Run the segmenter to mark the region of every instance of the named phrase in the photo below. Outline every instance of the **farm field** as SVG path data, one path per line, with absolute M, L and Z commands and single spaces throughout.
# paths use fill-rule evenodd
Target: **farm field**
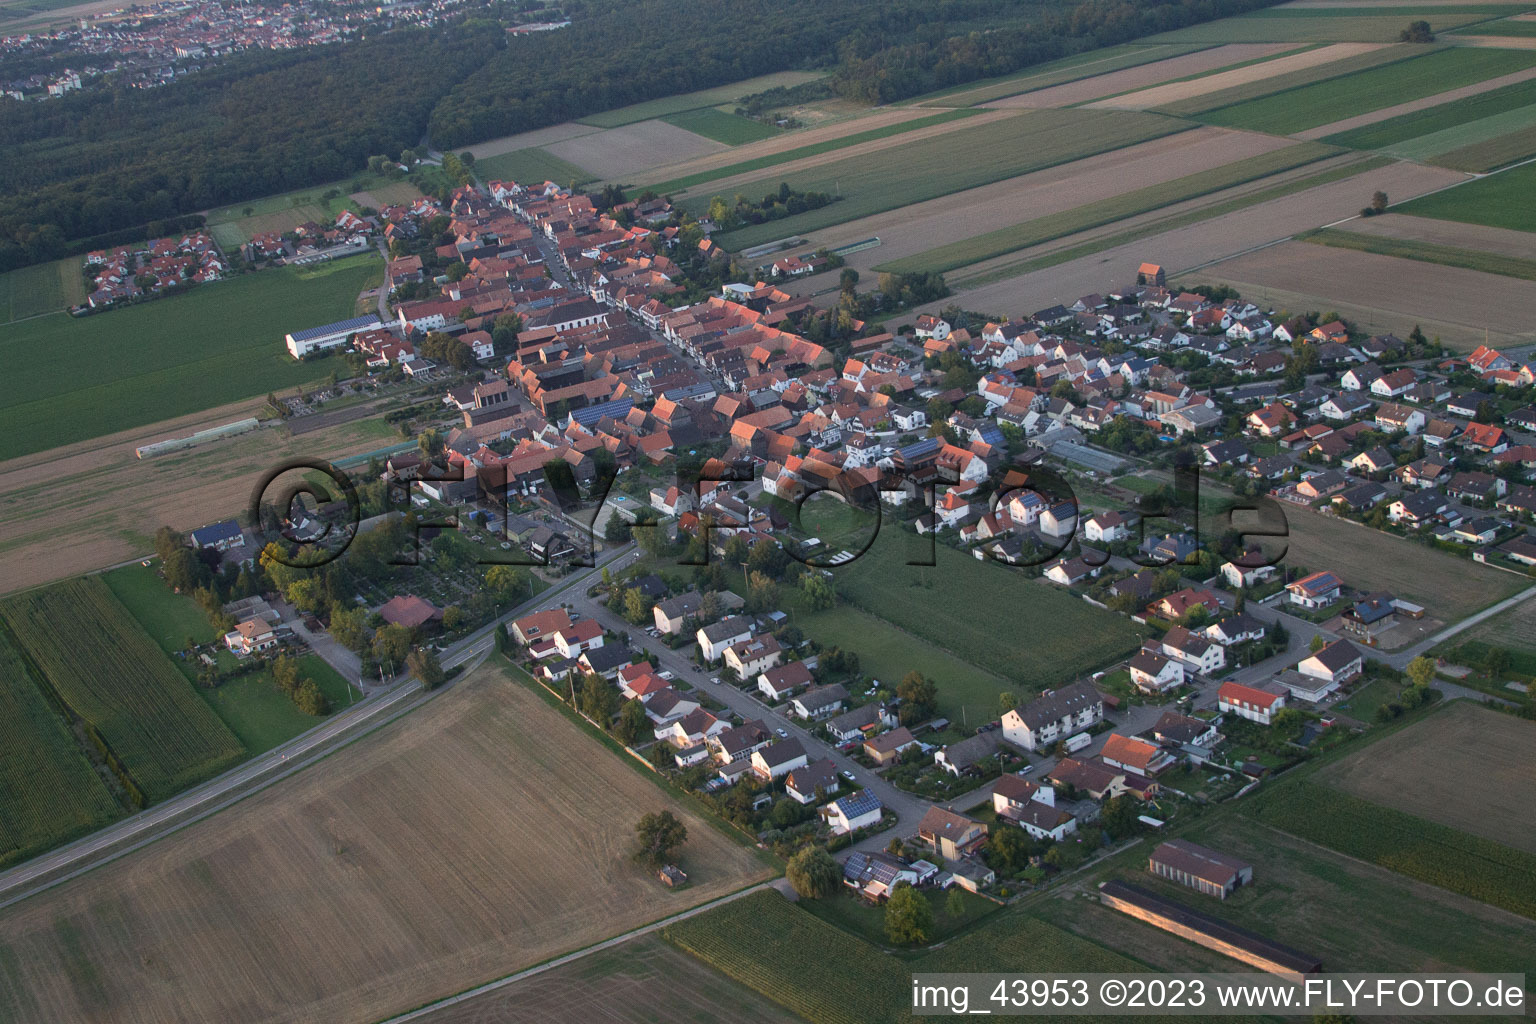
M 377 210 L 389 205 L 407 204 L 422 196 L 421 190 L 414 184 L 408 181 L 394 181 L 351 193 L 350 198 L 359 205 L 371 207 Z
M 1364 591 L 1387 590 L 1404 599 L 1423 605 L 1430 615 L 1450 625 L 1530 585 L 1516 576 L 1378 531 L 1300 509 L 1287 515 L 1290 529 L 1288 564 L 1306 566 L 1315 571 L 1326 568 L 1337 572 L 1350 587 Z
M 1337 151 L 1329 147 L 1306 143 L 1260 152 L 1251 135 L 1234 137 L 1234 148 L 1245 146 L 1251 151 L 1235 161 L 1162 182 L 1127 191 L 1051 215 L 984 233 L 881 265 L 880 269 L 899 273 L 919 271 L 949 271 L 1145 213 L 1163 210 L 1170 206 L 1334 156 Z M 1208 159 L 1214 154 L 1203 148 L 1200 154 Z
M 1453 95 L 1440 93 L 1406 105 L 1412 108 L 1395 114 L 1396 107 L 1376 112 L 1394 115 L 1356 126 L 1340 126 L 1339 122 L 1315 130 L 1325 141 L 1353 148 L 1380 150 L 1408 158 L 1417 158 L 1501 134 L 1495 131 L 1485 135 L 1472 127 L 1485 119 L 1511 114 L 1536 103 L 1536 68 L 1516 73 L 1521 80 L 1485 88 L 1487 81 L 1455 91 Z M 1464 141 L 1443 133 L 1464 133 Z M 1450 144 L 1444 145 L 1434 142 L 1434 136 Z M 1517 123 L 1504 130 L 1512 130 L 1521 125 Z
M 1532 946 L 1536 925 L 1441 890 L 1312 845 L 1239 814 L 1228 814 L 1200 824 L 1186 837 L 1253 864 L 1255 881 L 1219 903 L 1145 872 L 1145 859 L 1136 859 L 1112 874 L 1320 957 L 1327 971 L 1423 971 L 1438 970 L 1529 971 L 1536 961 Z M 1061 916 L 1086 916 L 1101 909 L 1078 900 L 1063 906 Z M 1235 961 L 1219 958 L 1226 965 L 1216 970 L 1236 970 Z M 1124 928 L 1134 923 L 1116 913 Z M 1094 875 L 1084 886 L 1100 880 Z
M 1199 118 L 1210 123 L 1278 134 L 1290 134 L 1401 103 L 1441 93 L 1536 66 L 1536 54 L 1511 51 L 1448 47 L 1400 62 L 1302 86 L 1249 101 L 1204 112 Z
M 1267 81 L 1292 72 L 1330 67 L 1348 57 L 1380 49 L 1379 44 L 1340 43 L 1303 49 L 1298 52 L 1281 53 L 1268 59 L 1250 62 L 1240 67 L 1217 71 L 1184 80 L 1171 81 L 1099 100 L 1087 106 L 1117 109 L 1154 109 L 1254 82 Z
M 359 204 L 351 199 L 351 193 L 398 184 L 397 179 L 366 173 L 362 173 L 345 180 L 253 200 L 207 211 L 206 226 L 218 244 L 232 250 L 248 241 L 253 234 L 269 231 L 287 231 L 308 219 L 325 224 L 346 209 L 356 209 Z
M 725 144 L 659 119 L 653 119 L 576 137 L 548 145 L 544 150 L 555 158 L 586 169 L 602 180 L 625 180 L 666 162 L 719 152 L 727 148 Z
M 956 86 L 902 101 L 902 105 L 917 105 L 939 107 L 962 107 L 983 104 L 1021 93 L 1167 59 L 1206 48 L 1213 44 L 1163 44 L 1149 45 L 1137 42 L 1103 48 L 1064 58 L 1008 75 Z
M 1451 246 L 1372 235 L 1365 235 L 1338 229 L 1326 229 L 1306 236 L 1305 241 L 1334 247 L 1472 270 L 1536 282 L 1536 259 L 1516 257 Z
M 1454 638 L 1461 641 L 1478 640 L 1501 646 L 1529 655 L 1536 656 L 1536 602 L 1526 601 L 1487 619 Z
M 1076 161 L 842 224 L 813 236 L 816 241 L 831 248 L 878 236 L 881 245 L 849 254 L 846 263 L 862 271 L 980 235 L 998 226 L 999 210 L 1007 210 L 1007 218 L 1034 219 L 1112 199 L 1124 193 L 1127 181 L 1159 182 L 1208 169 L 1214 161 L 1224 162 L 1264 154 L 1287 145 L 1285 139 L 1200 126 L 1188 133 L 1166 136 L 1080 161 Z
M 77 256 L 18 269 L 0 274 L 0 324 L 64 310 L 85 300 L 86 294 L 81 267 L 83 261 Z
M 1353 215 L 1374 189 L 1385 189 L 1390 195 L 1411 196 L 1463 178 L 1454 172 L 1407 163 L 1322 168 L 1272 190 L 1257 186 L 1254 193 L 1184 217 L 1152 217 L 1138 230 L 1112 229 L 1108 241 L 1098 234 L 1073 237 L 1043 248 L 976 264 L 949 280 L 965 307 L 1003 313 L 1026 312 L 1107 287 L 1106 272 L 1129 277 L 1143 260 L 1154 259 L 1174 274 L 1194 267 L 1209 267 L 1191 275 L 1203 281 L 1222 270 L 1208 265 L 1259 245 Z M 935 312 L 952 298 L 918 312 Z
M 783 1001 L 792 1010 L 816 1024 L 871 1024 L 928 1019 L 910 1015 L 910 974 L 919 972 L 1052 971 L 1124 972 L 1140 969 L 1143 963 L 1111 951 L 1016 910 L 998 913 L 937 949 L 895 957 L 789 903 L 778 892 L 765 891 L 666 927 L 662 933 L 667 941 L 757 991 Z
M 781 134 L 776 139 L 754 144 L 748 143 L 738 149 L 654 169 L 651 174 L 660 179 L 651 185 L 654 190 L 666 194 L 685 192 L 698 186 L 863 144 L 876 142 L 909 132 L 931 128 L 979 113 L 971 109 L 949 110 L 933 113 L 911 108 L 884 108 L 868 115 L 822 127 Z
M 1457 701 L 1423 720 L 1321 770 L 1313 778 L 1317 782 L 1368 801 L 1408 813 L 1536 855 L 1536 810 L 1526 801 L 1510 801 L 1509 794 L 1529 792 L 1536 781 L 1536 767 L 1530 755 L 1536 740 L 1536 724 L 1464 701 Z
M 1519 5 L 1478 5 L 1474 4 L 1381 6 L 1355 7 L 1340 4 L 1321 7 L 1286 5 L 1204 23 L 1148 37 L 1147 42 L 1196 43 L 1225 43 L 1256 41 L 1335 42 L 1344 41 L 1395 42 L 1408 20 L 1426 19 L 1435 33 L 1527 9 Z
M 1218 264 L 1198 273 L 1200 279 L 1227 282 L 1249 295 L 1267 295 L 1269 304 L 1288 309 L 1336 309 L 1366 331 L 1400 333 L 1419 323 L 1428 335 L 1439 335 L 1448 346 L 1467 351 L 1483 342 L 1485 328 L 1492 343 L 1519 344 L 1536 340 L 1536 329 L 1522 310 L 1536 298 L 1536 283 L 1478 271 L 1291 241 Z
M 729 249 L 736 250 L 825 227 L 1130 145 L 1186 129 L 1186 124 L 1156 115 L 1102 111 L 1041 109 L 1011 115 L 983 124 L 974 124 L 903 146 L 901 161 L 873 161 L 861 156 L 847 157 L 800 172 L 791 172 L 744 181 L 732 189 L 756 195 L 786 179 L 792 187 L 808 191 L 823 191 L 844 197 L 821 209 L 730 232 L 716 240 Z M 684 206 L 702 208 L 710 200 L 704 196 L 686 201 Z M 975 159 L 954 160 L 955 152 L 972 152 Z
M 1394 207 L 1395 212 L 1536 233 L 1536 205 L 1527 201 L 1532 194 L 1536 194 L 1536 163 L 1488 176 L 1453 189 L 1407 202 Z
M 978 667 L 1012 681 L 1030 692 L 1069 682 L 1140 646 L 1140 635 L 1129 619 L 1097 608 L 1042 581 L 1030 578 L 1000 563 L 983 562 L 938 543 L 933 546 L 938 567 L 910 566 L 904 563 L 926 557 L 929 540 L 904 530 L 882 530 L 881 537 L 860 559 L 832 571 L 840 598 Z
M 990 108 L 1064 107 L 1083 103 L 1225 68 L 1231 65 L 1273 56 L 1295 47 L 1286 43 L 1244 43 L 1224 45 L 1035 90 L 982 104 Z
M 1187 116 L 1251 100 L 1303 85 L 1337 78 L 1360 71 L 1401 61 L 1422 54 L 1420 50 L 1407 44 L 1361 43 L 1321 43 L 1317 49 L 1183 83 L 1172 83 L 1159 89 L 1159 95 L 1138 98 L 1136 94 L 1121 98 L 1127 101 L 1136 100 L 1138 107 L 1148 99 L 1154 101 L 1145 108 L 1174 115 Z M 1321 63 L 1309 63 L 1305 58 L 1320 54 L 1328 58 L 1316 57 Z
M 0 867 L 10 865 L 106 824 L 121 814 L 121 810 L 56 710 L 50 705 L 6 631 L 0 627 Z
M 300 364 L 289 358 L 281 343 L 289 330 L 332 322 L 352 315 L 358 293 L 378 280 L 383 263 L 372 255 L 352 257 L 314 267 L 265 270 L 193 289 L 185 294 L 78 319 L 60 313 L 0 328 L 0 352 L 8 358 L 10 386 L 0 404 L 0 431 L 10 438 L 7 453 L 15 456 L 163 420 L 324 377 L 331 369 L 323 360 Z
M 237 763 L 246 754 L 236 738 L 198 697 L 192 685 L 160 651 L 100 578 L 88 577 L 21 594 L 0 604 L 0 612 L 11 634 L 39 673 L 38 683 L 48 686 L 71 711 L 99 734 L 147 801 L 155 802 Z
M 477 160 L 475 171 L 483 180 L 490 181 L 499 179 L 535 183 L 550 180 L 566 186 L 583 184 L 596 180 L 596 175 L 554 155 L 541 148 L 525 148 Z
M 232 1024 L 277 1020 L 379 1020 L 736 890 L 771 873 L 757 855 L 679 804 L 640 769 L 607 750 L 495 664 L 482 667 L 422 709 L 326 759 L 324 771 L 301 773 L 116 863 L 0 913 L 0 963 L 6 964 L 8 984 L 0 992 L 0 1018 L 18 1023 L 136 1019 L 220 1020 Z M 693 884 L 671 892 L 629 860 L 632 824 L 643 812 L 669 807 L 685 821 L 690 836 L 679 860 Z
M 0 462 L 0 588 L 11 591 L 75 575 L 151 553 L 155 529 L 164 524 L 186 531 L 226 517 L 247 506 L 254 478 L 282 459 L 302 456 L 332 459 L 376 451 L 381 444 L 367 419 L 291 437 L 285 427 L 266 428 L 173 455 L 142 461 L 134 457 L 133 446 L 147 440 L 179 435 L 256 413 L 260 399 L 173 421 Z M 104 492 L 115 496 L 110 504 L 99 500 Z M 62 531 L 68 531 L 69 544 L 58 542 Z
M 722 1007 L 729 1007 L 731 1020 L 743 1024 L 792 1024 L 803 1020 L 774 1002 L 649 934 L 497 990 L 429 1014 L 423 1019 L 431 1024 L 540 1024 L 555 1019 L 610 1024 L 718 1024 Z
M 661 120 L 680 128 L 730 146 L 776 137 L 781 134 L 780 130 L 770 125 L 716 108 L 701 108 L 663 116 Z
M 601 130 L 593 126 L 573 122 L 563 122 L 558 124 L 501 137 L 465 147 L 467 151 L 476 157 L 477 165 L 486 158 L 525 149 L 536 148 L 584 134 L 588 134 Z
M 1485 36 L 1536 37 L 1536 22 L 1521 20 L 1504 19 L 1495 21 L 1482 22 L 1468 28 L 1456 30 L 1452 34 L 1470 33 Z
M 740 98 L 777 87 L 788 87 L 824 77 L 822 72 L 784 71 L 761 76 L 704 90 L 656 99 L 580 118 L 577 123 L 603 128 L 613 128 L 696 109 L 734 103 Z

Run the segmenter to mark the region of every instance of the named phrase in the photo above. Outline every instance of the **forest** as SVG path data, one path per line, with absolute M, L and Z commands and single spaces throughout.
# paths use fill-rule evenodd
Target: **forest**
M 456 147 L 640 102 L 793 68 L 832 68 L 826 87 L 846 98 L 869 103 L 889 102 L 1152 33 L 1266 6 L 1278 0 L 1176 0 L 1142 5 L 1118 0 L 786 0 L 771 6 L 736 0 L 577 0 L 565 7 L 574 24 L 562 30 L 509 38 L 500 23 L 482 16 L 431 29 L 396 29 L 350 43 L 292 51 L 251 51 L 157 89 L 92 88 L 44 102 L 0 100 L 0 135 L 9 143 L 0 164 L 0 272 L 119 241 L 197 211 L 339 179 L 363 169 L 369 156 L 417 146 L 428 132 L 434 147 Z

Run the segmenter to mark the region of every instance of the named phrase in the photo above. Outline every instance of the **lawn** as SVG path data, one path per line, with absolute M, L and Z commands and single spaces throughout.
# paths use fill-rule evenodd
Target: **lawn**
M 1536 232 L 1536 203 L 1530 202 L 1530 197 L 1536 194 L 1536 164 L 1528 164 L 1485 177 L 1395 206 L 1393 211 L 1453 221 Z
M 927 538 L 887 526 L 871 549 L 858 559 L 833 570 L 839 596 L 856 607 L 979 668 L 1009 680 L 1028 693 L 1068 683 L 1124 656 L 1139 646 L 1142 635 L 1125 617 L 1093 607 L 1070 593 L 997 562 L 984 562 L 940 544 L 934 546 L 935 566 L 904 564 L 927 555 Z M 988 717 L 996 711 L 994 698 Z
M 876 906 L 849 890 L 842 890 L 830 898 L 805 901 L 799 905 L 821 919 L 862 940 L 879 946 L 889 946 L 889 941 L 885 934 L 883 906 Z M 949 914 L 947 905 L 948 893 L 935 889 L 924 889 L 923 894 L 930 904 L 935 920 L 935 941 L 941 941 L 1000 909 L 999 905 L 985 898 L 956 887 L 953 891 L 959 894 L 963 908 L 958 915 Z
M 1536 280 L 1536 260 L 1413 240 L 1361 234 L 1337 229 L 1323 229 L 1303 237 L 1305 241 L 1330 246 L 1485 272 L 1525 280 Z
M 578 119 L 578 123 L 604 128 L 612 128 L 701 108 L 733 103 L 742 98 L 777 87 L 789 87 L 822 77 L 825 72 L 793 71 L 782 71 L 695 92 L 665 97 L 595 114 Z
M 197 696 L 192 685 L 156 645 L 108 587 L 97 577 L 84 577 L 24 593 L 0 603 L 0 616 L 37 672 L 38 680 L 94 732 L 120 771 L 148 802 L 161 800 L 238 762 L 246 755 L 239 741 Z
M 121 814 L 120 808 L 92 767 L 57 711 L 49 704 L 7 633 L 0 629 L 0 867 L 15 863 L 105 824 Z
M 884 264 L 875 269 L 892 273 L 945 272 L 1040 244 L 1058 238 L 1159 209 L 1317 161 L 1338 153 L 1331 147 L 1315 143 L 1303 143 L 1172 180 L 1128 191 L 1106 201 L 1098 202 L 999 229 Z
M 310 268 L 282 267 L 195 288 L 186 294 L 82 318 L 56 314 L 0 328 L 0 350 L 10 367 L 9 385 L 0 404 L 0 433 L 8 438 L 7 455 L 16 456 L 165 420 L 324 377 L 335 366 L 324 360 L 298 363 L 289 358 L 281 342 L 286 332 L 351 317 L 358 293 L 379 275 L 379 258 L 365 254 Z
M 797 190 L 825 192 L 842 198 L 820 209 L 732 231 L 717 239 L 726 248 L 737 250 L 827 227 L 1188 129 L 1186 123 L 1151 114 L 1079 109 L 1044 109 L 1027 111 L 984 124 L 957 129 L 904 146 L 897 158 L 848 157 L 781 177 Z M 733 188 L 748 195 L 760 194 L 778 185 L 780 176 L 766 175 Z M 710 195 L 702 193 L 684 203 L 694 214 L 708 206 Z
M 910 1020 L 912 973 L 969 972 L 1128 972 L 1143 969 L 1145 965 L 1016 910 L 1003 910 L 936 949 L 894 956 L 789 902 L 776 892 L 768 891 L 741 898 L 730 904 L 667 926 L 661 933 L 666 940 L 757 991 L 771 997 L 817 1024 L 877 1024 Z
M 102 573 L 103 581 L 168 656 L 189 646 L 189 639 L 197 645 L 218 639 L 216 632 L 201 609 L 190 596 L 175 593 L 156 572 L 155 563 L 148 566 L 137 563 Z
M 1433 95 L 1535 66 L 1536 52 L 1460 47 L 1433 51 L 1412 59 L 1290 89 L 1245 102 L 1201 113 L 1200 119 L 1213 124 L 1286 135 L 1397 104 Z
M 86 294 L 82 272 L 82 259 L 77 256 L 39 264 L 0 274 L 0 324 L 63 310 L 84 301 Z
M 772 125 L 710 107 L 664 115 L 661 120 L 694 133 L 732 146 L 774 137 L 782 133 Z
M 526 148 L 478 160 L 475 166 L 476 174 L 486 181 L 504 179 L 535 184 L 549 179 L 563 186 L 585 183 L 596 179 L 593 174 L 540 148 Z
M 863 131 L 738 162 L 714 169 L 653 184 L 648 186 L 659 193 L 671 194 L 719 179 L 779 165 L 790 161 L 814 156 L 850 146 L 896 135 L 976 114 L 976 110 L 963 109 L 948 111 Z

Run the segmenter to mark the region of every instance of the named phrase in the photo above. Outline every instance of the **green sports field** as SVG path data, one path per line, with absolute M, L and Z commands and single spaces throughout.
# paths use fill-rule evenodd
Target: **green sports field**
M 186 294 L 81 318 L 56 313 L 0 328 L 0 347 L 8 366 L 8 386 L 0 400 L 0 433 L 8 438 L 7 455 L 20 455 L 153 423 L 322 378 L 336 365 L 325 360 L 297 363 L 288 356 L 281 340 L 287 332 L 352 317 L 358 293 L 382 278 L 382 260 L 366 254 L 310 268 L 285 267 L 253 273 L 195 288 Z
M 798 234 L 805 234 L 851 220 L 1186 130 L 1188 123 L 1152 114 L 1080 109 L 1027 111 L 984 124 L 960 128 L 907 145 L 889 159 L 845 158 L 796 173 L 763 176 L 737 185 L 730 190 L 755 196 L 777 186 L 782 179 L 801 191 L 821 191 L 842 198 L 820 209 L 732 231 L 716 239 L 728 249 L 738 250 Z M 711 196 L 703 189 L 682 204 L 696 214 L 708 206 Z
M 771 125 L 711 107 L 665 115 L 661 120 L 699 135 L 733 146 L 778 136 L 781 132 Z
M 1242 103 L 1206 111 L 1199 119 L 1213 124 L 1278 134 L 1290 134 L 1408 101 L 1418 99 L 1536 66 L 1536 52 L 1473 48 L 1449 48 L 1430 52 L 1415 58 L 1283 91 Z
M 1536 194 L 1536 164 L 1527 164 L 1395 206 L 1393 211 L 1439 219 L 1536 232 L 1536 203 L 1531 202 L 1531 197 Z

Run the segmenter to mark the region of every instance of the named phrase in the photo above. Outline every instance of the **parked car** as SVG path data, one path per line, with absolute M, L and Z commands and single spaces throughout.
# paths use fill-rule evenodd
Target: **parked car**
M 675 673 L 668 670 L 663 670 L 658 673 L 659 678 L 670 682 L 676 679 Z
M 781 727 L 775 729 L 775 733 L 782 738 L 787 738 L 788 736 L 787 730 Z
M 711 684 L 720 685 L 721 681 L 720 677 L 710 677 L 709 681 Z
M 856 780 L 855 774 L 850 770 L 845 770 L 840 773 L 845 779 L 851 782 Z

